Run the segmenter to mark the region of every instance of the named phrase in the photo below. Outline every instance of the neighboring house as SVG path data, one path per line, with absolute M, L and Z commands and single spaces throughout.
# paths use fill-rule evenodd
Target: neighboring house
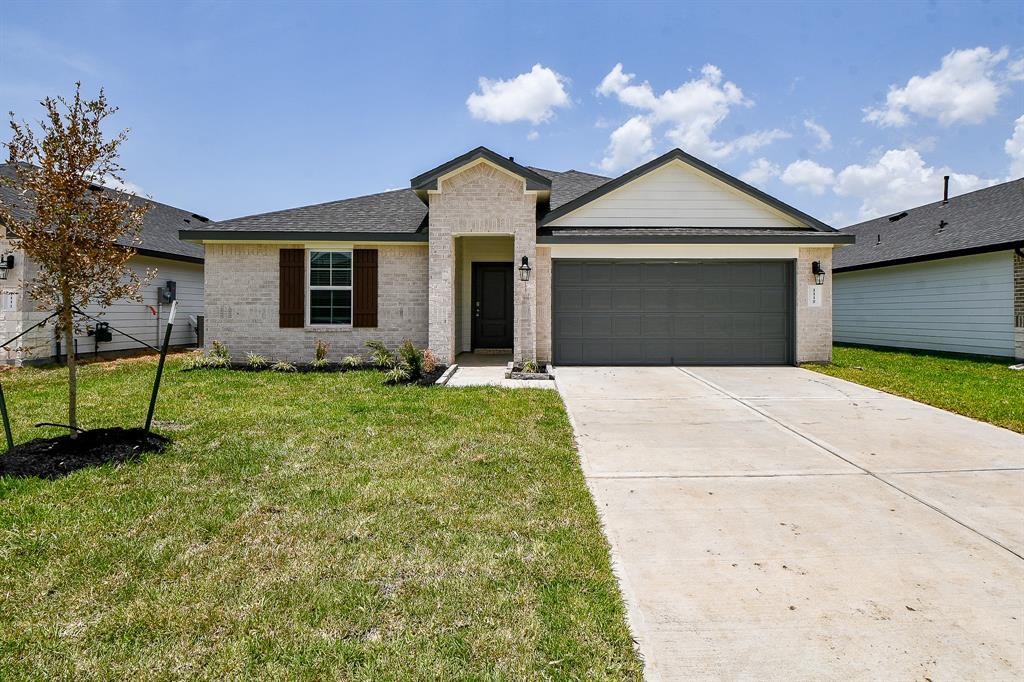
M 1024 178 L 851 226 L 841 232 L 856 235 L 856 245 L 837 252 L 835 261 L 834 310 L 836 341 L 850 343 L 1008 357 L 1024 358 L 1024 224 Z
M 206 246 L 206 339 L 223 341 L 237 358 L 248 351 L 289 360 L 309 360 L 317 338 L 330 342 L 332 356 L 364 353 L 363 343 L 374 338 L 394 347 L 406 339 L 431 348 L 442 362 L 452 362 L 461 351 L 506 349 L 520 362 L 528 360 L 566 364 L 782 364 L 830 360 L 832 341 L 830 278 L 817 287 L 811 264 L 830 271 L 833 247 L 854 239 L 677 149 L 614 179 L 576 171 L 556 172 L 528 167 L 480 147 L 411 179 L 411 188 L 186 228 L 180 236 Z
M 198 322 L 203 313 L 203 247 L 178 239 L 178 229 L 208 222 L 205 217 L 139 197 L 131 196 L 131 201 L 150 204 L 141 232 L 141 245 L 136 247 L 137 254 L 130 260 L 129 267 L 141 275 L 156 270 L 156 277 L 140 291 L 142 302 L 121 300 L 104 309 L 92 306 L 83 310 L 111 326 L 155 347 L 161 345 L 170 304 L 158 297 L 158 289 L 168 289 L 168 282 L 174 282 L 179 311 L 171 338 L 172 346 L 196 345 Z M 19 334 L 50 314 L 38 310 L 24 290 L 23 283 L 33 275 L 33 262 L 27 262 L 15 236 L 4 231 L 0 238 L 0 255 L 14 255 L 14 266 L 0 282 L 0 343 Z M 46 361 L 57 355 L 63 340 L 55 335 L 55 325 L 51 322 L 32 331 L 0 353 L 0 362 Z M 95 333 L 96 321 L 82 319 L 86 328 L 76 338 L 79 354 L 118 353 L 145 347 L 116 331 L 110 331 L 110 341 L 97 340 L 105 335 Z M 35 209 L 14 187 L 0 183 L 0 202 L 14 207 L 17 217 L 23 218 Z M 15 168 L 8 164 L 0 164 L 0 177 L 15 178 Z M 112 192 L 116 190 L 93 186 L 93 191 Z

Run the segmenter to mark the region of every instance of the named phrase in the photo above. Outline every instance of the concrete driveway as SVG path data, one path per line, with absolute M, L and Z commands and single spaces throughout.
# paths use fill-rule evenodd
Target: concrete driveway
M 604 521 L 634 631 L 651 679 L 1023 679 L 1024 668 L 1024 436 L 907 400 L 801 369 L 781 368 L 558 368 L 557 384 L 574 422 L 585 474 Z

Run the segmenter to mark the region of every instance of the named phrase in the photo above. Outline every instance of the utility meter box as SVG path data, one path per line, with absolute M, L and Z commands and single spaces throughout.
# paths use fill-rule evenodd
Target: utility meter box
M 105 322 L 98 322 L 94 330 L 95 340 L 98 343 L 102 342 L 107 343 L 112 342 L 112 334 L 109 328 L 109 323 Z
M 159 304 L 169 304 L 176 300 L 176 281 L 167 281 L 163 287 L 158 287 L 157 291 Z

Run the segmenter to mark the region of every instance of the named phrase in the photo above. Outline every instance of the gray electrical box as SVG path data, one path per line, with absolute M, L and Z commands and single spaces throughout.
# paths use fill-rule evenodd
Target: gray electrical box
M 169 304 L 176 300 L 176 281 L 167 281 L 163 287 L 158 287 L 157 292 L 158 302 L 161 304 Z

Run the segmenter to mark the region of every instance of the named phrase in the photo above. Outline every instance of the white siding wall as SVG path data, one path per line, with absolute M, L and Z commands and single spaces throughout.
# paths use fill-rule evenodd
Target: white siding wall
M 681 162 L 673 162 L 647 174 L 551 223 L 552 226 L 601 226 L 624 227 L 638 226 L 719 227 L 791 227 L 800 225 L 792 219 L 774 211 L 764 204 Z
M 834 274 L 834 335 L 837 342 L 1013 357 L 1014 353 L 1013 306 L 1013 275 L 1011 253 L 1007 251 Z
M 189 325 L 189 317 L 203 314 L 203 265 L 171 260 L 137 256 L 130 261 L 130 267 L 141 275 L 147 270 L 156 270 L 156 276 L 152 282 L 141 290 L 142 302 L 119 301 L 105 310 L 93 305 L 84 311 L 152 345 L 160 345 L 170 305 L 162 306 L 160 312 L 160 329 L 158 334 L 157 319 L 147 306 L 156 306 L 156 289 L 170 279 L 177 282 L 178 311 L 171 340 L 172 345 L 190 345 L 196 342 L 195 330 Z M 0 313 L 0 326 L 5 338 L 9 338 L 45 318 L 49 314 L 35 310 L 34 304 L 24 292 L 23 283 L 32 277 L 35 269 L 33 263 L 25 263 L 22 252 L 16 251 L 16 269 L 0 289 L 17 293 L 17 310 Z M 36 361 L 49 359 L 56 351 L 53 324 L 48 324 L 32 331 L 10 349 L 0 355 L 0 362 Z M 107 352 L 143 348 L 141 345 L 113 331 L 112 342 L 99 344 L 100 352 Z M 94 337 L 82 333 L 77 336 L 79 353 L 87 355 L 96 349 Z M 82 320 L 91 327 L 96 323 Z

